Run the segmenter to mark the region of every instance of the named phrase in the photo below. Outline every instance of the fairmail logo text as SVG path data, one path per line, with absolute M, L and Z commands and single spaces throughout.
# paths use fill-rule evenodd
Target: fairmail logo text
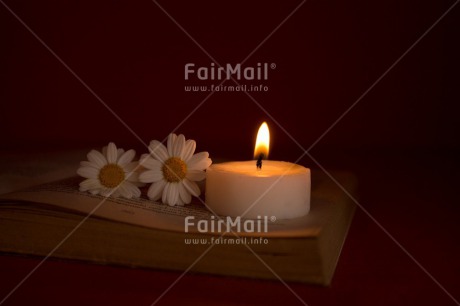
M 197 221 L 195 220 L 195 216 L 187 216 L 184 221 L 185 232 L 188 233 L 190 227 L 196 227 L 197 231 L 201 233 L 218 233 L 229 232 L 233 231 L 238 232 L 255 233 L 253 232 L 264 233 L 268 233 L 268 224 L 270 219 L 266 216 L 263 217 L 259 216 L 255 219 L 242 219 L 241 217 L 237 217 L 233 219 L 229 216 L 225 218 L 221 218 L 217 219 L 213 216 L 210 217 L 210 219 L 201 219 Z
M 272 63 L 259 63 L 255 66 L 249 66 L 243 67 L 240 63 L 233 65 L 228 63 L 225 65 L 219 66 L 212 63 L 208 66 L 198 66 L 194 63 L 187 63 L 184 67 L 184 76 L 185 80 L 195 79 L 202 80 L 229 80 L 233 78 L 237 80 L 268 80 L 269 72 L 270 69 L 275 69 L 276 64 Z

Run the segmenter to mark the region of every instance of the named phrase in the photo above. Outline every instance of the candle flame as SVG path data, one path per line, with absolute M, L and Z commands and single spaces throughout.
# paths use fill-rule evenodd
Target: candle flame
M 255 147 L 254 154 L 254 158 L 257 159 L 259 158 L 262 153 L 263 155 L 263 159 L 267 159 L 268 158 L 269 150 L 269 146 L 270 138 L 268 126 L 266 122 L 263 122 L 258 131 Z

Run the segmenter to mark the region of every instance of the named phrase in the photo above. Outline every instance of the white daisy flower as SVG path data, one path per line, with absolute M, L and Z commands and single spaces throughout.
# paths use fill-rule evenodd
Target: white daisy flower
M 154 201 L 162 199 L 162 202 L 171 206 L 189 204 L 192 196 L 198 197 L 201 192 L 199 187 L 195 182 L 205 179 L 205 171 L 212 163 L 208 152 L 202 152 L 195 154 L 196 144 L 194 140 L 185 140 L 184 135 L 169 134 L 166 147 L 158 141 L 154 140 L 149 144 L 150 153 L 142 157 L 140 163 L 146 170 L 139 175 L 139 181 L 145 183 L 152 183 L 148 191 L 148 197 Z
M 88 191 L 92 194 L 99 194 L 106 197 L 110 196 L 115 197 L 121 196 L 126 198 L 139 197 L 141 193 L 138 187 L 142 185 L 138 180 L 138 173 L 134 171 L 138 165 L 138 162 L 133 162 L 135 155 L 135 150 L 124 151 L 123 149 L 117 149 L 116 145 L 111 142 L 108 146 L 104 147 L 101 152 L 94 150 L 90 151 L 87 155 L 88 161 L 81 161 L 77 174 L 85 178 L 80 184 L 80 191 Z

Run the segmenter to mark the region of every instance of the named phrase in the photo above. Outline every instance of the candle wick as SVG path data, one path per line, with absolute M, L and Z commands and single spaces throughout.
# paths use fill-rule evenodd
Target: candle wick
M 265 154 L 261 153 L 258 158 L 256 163 L 257 169 L 261 169 L 262 167 L 262 160 L 264 156 L 264 155 Z

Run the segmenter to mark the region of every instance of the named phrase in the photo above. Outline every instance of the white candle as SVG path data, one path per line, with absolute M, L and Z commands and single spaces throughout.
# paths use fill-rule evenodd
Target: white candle
M 310 192 L 311 178 L 309 169 L 296 164 L 279 161 L 262 160 L 262 157 L 268 157 L 269 141 L 269 135 L 268 128 L 265 123 L 259 129 L 254 156 L 260 160 L 243 161 L 214 164 L 206 170 L 206 204 L 215 213 L 225 216 L 250 218 L 255 219 L 266 216 L 270 218 L 274 216 L 278 219 L 290 219 L 306 215 L 310 208 Z
M 230 162 L 213 165 L 207 169 L 206 190 L 206 203 L 216 214 L 234 217 L 241 216 L 245 218 L 270 217 L 274 216 L 278 219 L 290 219 L 303 216 L 309 212 L 310 204 L 310 170 L 299 165 L 278 161 L 264 161 L 262 169 L 258 170 L 255 161 Z

